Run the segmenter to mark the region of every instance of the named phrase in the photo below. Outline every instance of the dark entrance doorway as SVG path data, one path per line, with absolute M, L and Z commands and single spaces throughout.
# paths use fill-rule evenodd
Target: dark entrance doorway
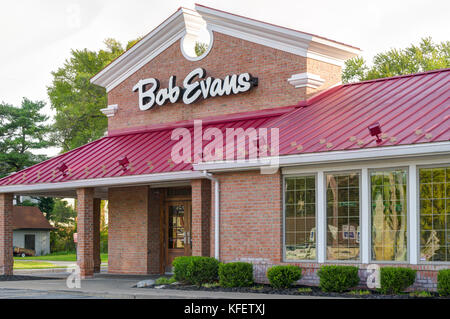
M 35 250 L 35 235 L 33 234 L 26 234 L 24 240 L 25 238 L 25 249 Z

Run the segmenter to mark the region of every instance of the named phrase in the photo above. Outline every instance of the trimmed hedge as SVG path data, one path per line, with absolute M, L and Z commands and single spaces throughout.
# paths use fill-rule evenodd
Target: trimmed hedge
M 449 296 L 450 294 L 450 269 L 439 270 L 437 277 L 437 289 L 438 293 L 442 296 Z
M 175 258 L 172 264 L 173 266 L 174 276 L 177 281 L 179 281 L 200 286 L 205 283 L 210 283 L 216 281 L 218 277 L 218 271 L 219 263 L 216 259 L 211 257 L 191 256 L 181 256 L 176 258 Z
M 233 262 L 225 264 L 221 263 L 218 270 L 220 286 L 225 287 L 245 287 L 249 286 L 253 284 L 253 268 L 252 264 L 243 262 Z
M 267 270 L 267 277 L 271 286 L 275 288 L 287 288 L 297 281 L 301 279 L 302 275 L 302 269 L 299 267 L 291 265 L 277 265 L 279 266 L 274 266 Z
M 349 289 L 358 285 L 360 280 L 358 273 L 359 268 L 354 266 L 337 266 L 331 265 L 329 266 L 322 266 L 317 273 L 320 279 L 319 284 L 320 289 L 325 292 L 343 292 Z
M 182 282 L 187 282 L 187 267 L 190 261 L 191 261 L 191 257 L 189 256 L 181 256 L 175 258 L 172 263 L 174 275 L 174 277 L 177 281 Z
M 380 272 L 380 282 L 381 286 L 380 291 L 385 294 L 397 294 L 403 291 L 410 286 L 414 284 L 416 276 L 416 270 L 408 268 L 398 267 L 381 267 Z

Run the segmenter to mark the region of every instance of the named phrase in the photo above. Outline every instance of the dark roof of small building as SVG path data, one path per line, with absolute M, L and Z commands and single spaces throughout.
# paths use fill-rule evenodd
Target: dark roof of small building
M 53 228 L 38 207 L 30 206 L 13 206 L 13 215 L 12 222 L 14 230 L 25 229 L 36 229 L 49 230 L 53 229 Z

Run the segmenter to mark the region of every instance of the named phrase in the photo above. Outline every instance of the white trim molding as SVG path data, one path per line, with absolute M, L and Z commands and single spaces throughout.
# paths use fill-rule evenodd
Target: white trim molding
M 184 57 L 185 58 L 190 61 L 199 61 L 206 57 L 212 49 L 214 41 L 214 35 L 212 31 L 208 29 L 205 21 L 201 18 L 196 17 L 196 19 L 186 19 L 187 32 L 185 34 L 182 38 L 180 42 L 180 49 Z M 194 46 L 195 48 L 195 43 L 200 35 L 201 29 L 205 29 L 209 35 L 209 43 L 207 43 L 207 49 L 202 55 L 198 56 L 194 56 L 196 52 L 189 52 L 185 49 L 187 45 L 194 45 L 191 50 L 195 51 Z
M 112 187 L 138 185 L 147 185 L 145 184 L 187 180 L 205 178 L 203 172 L 187 171 L 183 171 L 179 172 L 160 173 L 141 175 L 114 177 L 91 179 L 77 180 L 64 182 L 32 184 L 26 184 L 7 186 L 0 186 L 0 193 L 28 193 L 36 191 L 37 192 L 46 192 L 66 190 L 70 190 L 79 188 L 96 187 Z
M 194 20 L 201 24 L 201 17 L 196 11 L 184 8 L 181 8 L 119 57 L 89 80 L 94 84 L 105 87 L 107 92 L 110 91 L 150 61 L 156 57 L 174 43 L 182 38 L 187 34 L 197 32 L 197 26 Z
M 116 104 L 112 105 L 108 105 L 108 107 L 106 108 L 100 109 L 101 112 L 108 117 L 112 117 L 117 113 L 118 109 L 118 105 Z
M 269 157 L 251 160 L 222 161 L 198 163 L 193 165 L 194 170 L 223 171 L 233 171 L 257 169 L 264 167 L 273 166 L 275 162 L 281 167 L 296 166 L 344 162 L 348 162 L 346 163 L 368 160 L 386 159 L 407 158 L 431 155 L 450 155 L 450 141 L 438 142 L 406 145 L 379 147 L 375 147 L 364 149 L 337 151 L 279 156 L 280 157 Z
M 316 89 L 323 85 L 325 81 L 324 79 L 323 79 L 318 75 L 310 73 L 304 72 L 306 73 L 295 74 L 293 75 L 287 80 L 289 84 L 293 85 L 295 88 L 308 87 L 315 89 Z
M 301 56 L 310 58 L 340 66 L 348 59 L 360 54 L 361 50 L 357 48 L 306 33 L 239 16 L 199 5 L 195 5 L 195 10 L 181 8 L 132 47 L 97 74 L 91 78 L 91 83 L 104 87 L 108 93 L 126 79 L 177 41 L 183 39 L 195 38 L 200 28 L 205 26 L 210 34 L 217 32 L 255 43 Z M 207 52 L 198 58 L 186 55 L 182 47 L 184 40 L 180 42 L 182 53 L 189 61 L 197 61 L 206 56 L 212 48 L 212 41 Z

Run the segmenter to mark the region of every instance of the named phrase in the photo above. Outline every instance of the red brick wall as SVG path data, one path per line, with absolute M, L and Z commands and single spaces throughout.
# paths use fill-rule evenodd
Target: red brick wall
M 257 44 L 215 32 L 213 47 L 209 54 L 201 60 L 195 62 L 186 60 L 181 53 L 179 40 L 108 93 L 108 104 L 118 104 L 119 108 L 117 114 L 109 119 L 109 131 L 122 130 L 147 126 L 154 124 L 178 121 L 221 114 L 225 114 L 293 105 L 306 97 L 306 88 L 295 88 L 286 81 L 294 74 L 308 71 L 317 73 L 326 80 L 323 89 L 340 81 L 341 67 L 303 57 Z M 248 92 L 229 96 L 210 98 L 187 106 L 182 103 L 168 104 L 145 111 L 141 111 L 138 106 L 138 94 L 131 89 L 140 79 L 152 77 L 159 79 L 163 88 L 168 86 L 168 80 L 171 75 L 177 75 L 177 84 L 180 85 L 187 74 L 197 67 L 205 68 L 209 76 L 222 78 L 229 74 L 248 72 L 259 78 L 259 86 Z
M 192 190 L 192 228 L 191 232 L 192 234 L 192 255 L 197 256 L 211 256 L 210 247 L 210 227 L 211 205 L 211 180 L 203 179 L 201 180 L 194 180 L 191 182 Z
M 149 206 L 148 229 L 148 245 L 149 249 L 148 260 L 148 273 L 156 274 L 160 273 L 161 244 L 162 238 L 160 238 L 160 206 L 161 198 L 163 190 L 159 189 L 155 189 L 149 188 Z
M 146 186 L 139 187 L 113 188 L 109 189 L 109 231 L 108 248 L 109 252 L 108 265 L 108 272 L 113 273 L 142 274 L 147 274 L 149 271 L 148 256 L 149 252 L 149 188 Z
M 226 262 L 246 259 L 251 262 L 264 260 L 268 262 L 280 262 L 282 254 L 282 201 L 281 192 L 282 186 L 280 173 L 263 175 L 258 171 L 216 174 L 220 181 L 220 260 Z M 212 230 L 211 235 L 211 252 L 214 253 L 214 212 L 211 219 Z
M 13 198 L 13 194 L 0 194 L 0 275 L 13 275 L 13 231 L 12 220 Z

